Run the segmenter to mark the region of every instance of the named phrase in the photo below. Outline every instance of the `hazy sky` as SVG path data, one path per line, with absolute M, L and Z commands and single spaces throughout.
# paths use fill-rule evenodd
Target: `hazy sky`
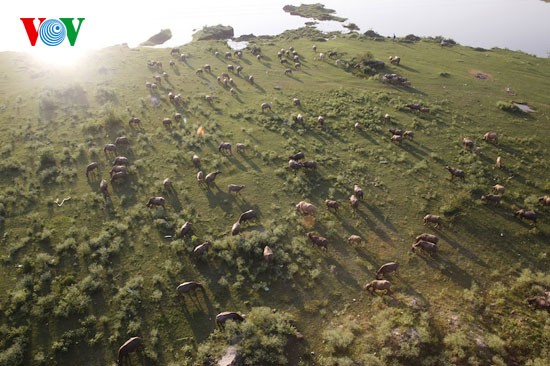
M 236 35 L 251 33 L 258 35 L 278 33 L 286 29 L 302 26 L 306 20 L 283 12 L 282 7 L 286 4 L 295 4 L 320 2 L 333 9 L 340 15 L 359 25 L 362 32 L 372 29 L 386 36 L 396 35 L 401 36 L 412 33 L 421 36 L 443 36 L 452 38 L 462 44 L 490 48 L 494 46 L 515 50 L 520 49 L 546 57 L 550 49 L 550 4 L 539 0 L 328 0 L 305 1 L 283 0 L 219 0 L 197 1 L 180 0 L 146 1 L 97 0 L 87 1 L 67 0 L 49 1 L 28 0 L 11 2 L 9 7 L 4 7 L 0 16 L 0 29 L 1 35 L 0 50 L 22 50 L 33 51 L 23 27 L 20 17 L 43 17 L 47 18 L 76 17 L 86 17 L 75 45 L 83 49 L 104 47 L 115 44 L 124 43 L 135 46 L 163 28 L 171 28 L 174 37 L 165 46 L 189 42 L 193 29 L 220 23 L 234 26 Z M 332 22 L 331 29 L 341 29 L 341 25 Z M 48 48 L 38 41 L 37 47 Z

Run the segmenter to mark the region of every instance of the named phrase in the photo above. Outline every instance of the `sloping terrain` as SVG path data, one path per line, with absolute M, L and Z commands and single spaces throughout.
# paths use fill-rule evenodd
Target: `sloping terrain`
M 236 344 L 245 364 L 398 365 L 545 364 L 549 356 L 549 312 L 529 306 L 525 300 L 549 290 L 549 209 L 538 198 L 550 194 L 548 137 L 550 74 L 550 60 L 498 49 L 483 52 L 462 46 L 441 47 L 435 39 L 416 42 L 373 40 L 355 34 L 314 40 L 289 32 L 276 38 L 254 40 L 240 58 L 221 41 L 192 42 L 179 48 L 183 58 L 169 49 L 112 47 L 96 52 L 71 68 L 57 69 L 15 52 L 0 55 L 0 208 L 2 237 L 0 275 L 0 365 L 112 365 L 120 345 L 137 335 L 145 341 L 141 352 L 129 354 L 133 364 L 152 365 L 212 364 L 223 356 L 230 341 Z M 400 270 L 385 277 L 392 283 L 390 295 L 363 290 L 381 264 L 398 261 Z M 439 236 L 436 255 L 410 251 L 416 236 L 425 232 Z M 216 330 L 215 315 L 226 310 L 248 315 L 243 323 Z M 110 172 L 115 155 L 129 158 L 127 177 L 110 181 Z M 290 170 L 289 156 L 302 151 L 318 168 Z M 243 223 L 239 235 L 231 235 L 232 226 L 249 208 L 258 212 L 258 219 Z M 205 290 L 178 296 L 176 287 L 187 280 L 202 283 Z M 221 171 L 212 185 L 197 184 L 197 171 Z M 511 101 L 528 103 L 536 113 L 507 112 L 505 106 Z M 390 129 L 412 130 L 415 138 L 392 143 Z M 312 232 L 329 239 L 326 252 L 310 242 L 305 233 Z M 365 192 L 356 211 L 348 203 L 355 183 Z M 316 216 L 299 214 L 295 206 L 302 200 L 316 205 Z M 383 75 L 396 73 L 410 82 L 406 86 L 382 82 Z M 537 212 L 536 225 L 513 215 L 521 208 Z M 130 144 L 118 144 L 116 155 L 103 148 L 124 135 Z M 195 256 L 192 249 L 207 240 L 213 243 L 203 256 Z M 145 207 L 150 197 L 164 196 L 166 207 Z M 440 215 L 442 226 L 424 225 L 425 214 Z M 465 179 L 451 178 L 447 165 L 464 171 Z M 481 195 L 499 194 L 501 203 L 481 201 Z M 179 230 L 186 221 L 192 224 L 191 233 L 179 238 Z M 326 209 L 325 198 L 339 201 L 339 211 Z M 246 185 L 238 195 L 228 192 L 228 184 Z M 102 178 L 108 181 L 108 199 L 98 190 Z M 488 131 L 499 133 L 497 143 L 482 139 Z M 232 155 L 218 149 L 221 142 L 232 143 Z M 274 260 L 263 260 L 264 246 L 272 248 Z M 286 52 L 291 46 L 298 53 L 299 67 Z M 384 61 L 383 69 L 367 67 L 365 61 Z M 491 192 L 496 183 L 505 186 L 504 194 Z M 362 237 L 361 243 L 347 243 L 350 234 Z M 89 163 L 99 162 L 99 168 L 85 175 Z M 181 103 L 171 102 L 168 93 L 181 96 Z M 400 56 L 399 65 L 389 63 L 388 56 Z M 164 188 L 164 178 L 172 180 L 173 190 Z M 473 140 L 471 150 L 463 144 L 464 137 Z M 194 154 L 201 158 L 199 167 L 191 162 Z M 276 56 L 283 49 L 287 64 Z M 129 124 L 130 118 L 140 118 L 141 124 Z M 232 80 L 224 86 L 224 71 Z M 261 51 L 260 61 L 250 50 Z M 246 146 L 237 153 L 237 142 Z

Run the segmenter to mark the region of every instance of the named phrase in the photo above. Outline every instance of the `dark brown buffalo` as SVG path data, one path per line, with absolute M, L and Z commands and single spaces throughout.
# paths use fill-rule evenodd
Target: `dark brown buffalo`
M 241 229 L 241 226 L 239 222 L 235 222 L 232 226 L 231 230 L 231 234 L 234 236 L 239 234 Z
M 124 361 L 125 360 L 129 357 L 129 353 L 135 352 L 139 347 L 143 345 L 143 340 L 139 337 L 133 337 L 129 339 L 119 348 L 118 353 L 117 365 L 118 365 L 122 366 Z
M 451 179 L 452 181 L 455 177 L 458 178 L 463 181 L 465 180 L 465 172 L 462 170 L 448 166 L 446 166 L 446 168 L 450 173 L 451 175 Z
M 110 181 L 113 182 L 121 180 L 125 180 L 128 176 L 129 175 L 125 172 L 121 171 L 121 172 L 114 173 L 111 177 Z
M 244 317 L 239 314 L 235 312 L 220 312 L 216 317 L 216 323 L 218 327 L 223 328 L 225 324 L 226 321 L 231 320 L 237 321 L 240 322 L 244 321 Z
M 258 215 L 256 211 L 252 210 L 248 210 L 241 214 L 238 221 L 240 224 L 250 220 L 257 219 Z
M 199 283 L 192 281 L 188 281 L 178 285 L 177 289 L 177 294 L 180 295 L 187 293 L 188 293 L 197 289 L 200 289 L 204 291 L 204 287 Z
M 294 154 L 289 157 L 289 159 L 297 161 L 305 158 L 305 154 L 303 152 L 299 152 L 295 154 Z
M 526 220 L 532 221 L 535 226 L 536 224 L 537 217 L 536 212 L 523 209 L 520 209 L 514 213 L 514 215 Z
M 129 160 L 128 158 L 123 156 L 118 156 L 120 157 L 116 157 L 113 162 L 113 165 L 127 165 L 129 164 Z
M 383 264 L 376 272 L 376 278 L 377 280 L 381 280 L 384 275 L 388 273 L 395 272 L 397 273 L 399 266 L 399 264 L 395 262 L 388 262 L 390 263 Z
M 354 195 L 360 200 L 362 200 L 364 195 L 363 192 L 363 191 L 360 186 L 356 183 L 355 183 L 353 187 Z
M 108 190 L 108 184 L 106 180 L 104 179 L 102 179 L 99 186 L 100 190 L 103 195 L 105 199 L 110 196 Z
M 431 243 L 437 244 L 439 240 L 439 238 L 435 235 L 427 233 L 423 233 L 415 237 L 415 242 L 424 241 L 433 242 Z
M 165 207 L 165 203 L 166 201 L 164 197 L 160 197 L 151 197 L 146 204 L 147 207 L 156 206 L 162 206 L 164 209 Z
M 179 236 L 182 238 L 189 233 L 190 233 L 192 226 L 193 225 L 189 222 L 185 222 L 180 229 L 180 231 Z
M 212 244 L 209 240 L 206 241 L 199 245 L 194 248 L 193 252 L 195 256 L 200 256 L 206 252 L 207 250 Z
M 307 232 L 306 235 L 312 243 L 326 251 L 327 249 L 328 251 L 328 239 L 325 238 L 321 236 L 315 234 L 311 232 Z
M 88 164 L 86 168 L 86 177 L 88 178 L 90 173 L 96 171 L 99 167 L 99 163 L 97 162 L 93 162 L 89 164 Z
M 414 252 L 418 249 L 423 251 L 423 252 L 427 253 L 431 256 L 435 255 L 437 252 L 437 245 L 434 243 L 426 241 L 421 241 L 414 243 L 412 246 L 411 251 Z
M 123 172 L 128 173 L 128 167 L 125 165 L 116 165 L 111 168 L 109 173 L 110 173 L 111 177 L 114 173 Z

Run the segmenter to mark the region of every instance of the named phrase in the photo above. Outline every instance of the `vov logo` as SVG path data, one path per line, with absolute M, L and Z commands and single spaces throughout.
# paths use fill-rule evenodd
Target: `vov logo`
M 38 27 L 35 26 L 35 18 L 20 18 L 23 23 L 30 42 L 31 46 L 35 46 L 39 35 L 41 42 L 48 46 L 58 46 L 67 38 L 71 46 L 74 46 L 82 24 L 85 18 L 78 18 L 78 27 L 75 29 L 73 22 L 74 18 L 64 18 L 54 19 L 38 18 L 39 22 Z

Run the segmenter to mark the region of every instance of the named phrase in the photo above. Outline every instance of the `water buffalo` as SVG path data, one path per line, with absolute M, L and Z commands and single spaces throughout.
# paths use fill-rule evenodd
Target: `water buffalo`
M 294 154 L 290 156 L 289 155 L 289 159 L 297 161 L 305 158 L 305 154 L 303 152 L 299 152 Z
M 146 204 L 146 205 L 148 208 L 154 206 L 163 206 L 161 207 L 165 208 L 165 198 L 163 197 L 159 196 L 157 197 L 151 197 Z
M 174 192 L 173 182 L 169 178 L 165 178 L 163 181 L 163 185 L 164 189 L 168 192 Z
M 139 347 L 143 345 L 143 340 L 139 337 L 133 337 L 129 339 L 119 348 L 118 352 L 117 365 L 122 366 L 124 361 L 125 360 L 129 357 L 129 353 L 135 352 Z
M 117 172 L 112 175 L 110 180 L 112 184 L 112 182 L 124 180 L 128 177 L 128 173 L 124 171 L 119 171 L 121 172 Z
M 353 191 L 355 196 L 359 199 L 362 200 L 364 195 L 363 191 L 360 186 L 356 183 L 355 183 L 353 187 Z
M 290 159 L 288 163 L 290 169 L 296 174 L 296 173 L 299 169 L 303 168 L 303 164 L 295 160 L 291 159 Z
M 250 220 L 257 219 L 258 215 L 256 211 L 251 209 L 246 211 L 239 216 L 238 223 L 242 224 L 243 223 Z
M 522 209 L 520 209 L 514 213 L 514 215 L 526 220 L 532 221 L 535 226 L 536 224 L 537 216 L 535 212 L 533 211 Z
M 239 222 L 235 222 L 232 226 L 231 230 L 231 234 L 234 236 L 239 234 L 241 229 L 241 226 Z
M 88 178 L 90 173 L 95 172 L 99 167 L 99 163 L 97 162 L 93 162 L 89 164 L 88 164 L 86 168 L 86 177 Z
M 424 241 L 433 242 L 431 243 L 437 244 L 439 240 L 439 238 L 435 235 L 427 233 L 423 233 L 415 237 L 415 242 Z
M 328 239 L 325 238 L 321 236 L 315 234 L 311 232 L 306 233 L 306 235 L 312 243 L 326 251 L 328 248 Z
M 269 109 L 270 112 L 271 110 L 271 105 L 268 103 L 262 103 L 261 106 L 262 113 L 263 112 L 268 109 Z
M 190 233 L 192 226 L 193 225 L 189 222 L 185 222 L 180 229 L 179 236 L 181 238 L 182 238 L 186 235 Z
M 362 242 L 362 238 L 360 236 L 356 235 L 350 235 L 347 240 L 348 244 L 361 244 Z
M 113 162 L 113 165 L 129 165 L 129 159 L 127 157 L 121 156 L 119 156 L 115 158 Z
M 198 168 L 200 166 L 201 162 L 201 160 L 199 156 L 195 154 L 194 154 L 192 158 L 192 163 L 193 161 L 194 166 Z
M 359 200 L 355 195 L 351 195 L 349 199 L 350 204 L 352 208 L 354 211 L 358 209 L 359 205 Z
M 124 172 L 127 173 L 128 171 L 128 167 L 125 165 L 115 165 L 110 169 L 109 173 L 112 178 L 113 174 L 120 172 Z
M 444 167 L 450 172 L 451 176 L 451 180 L 452 180 L 456 177 L 462 180 L 463 182 L 465 179 L 465 172 L 462 170 L 458 169 L 448 166 Z
M 225 324 L 226 321 L 231 320 L 232 320 L 240 322 L 244 321 L 244 317 L 239 314 L 235 312 L 222 312 L 216 315 L 216 323 L 219 328 L 223 328 Z
M 424 225 L 427 225 L 428 223 L 435 224 L 435 228 L 437 228 L 441 225 L 442 221 L 441 217 L 437 215 L 428 214 L 426 215 L 425 215 L 423 219 Z
M 199 245 L 194 248 L 193 252 L 195 256 L 200 256 L 206 252 L 207 250 L 212 244 L 209 240 L 206 241 Z
M 488 132 L 484 134 L 483 139 L 485 141 L 497 144 L 498 142 L 498 133 L 496 132 Z
M 105 199 L 110 196 L 108 190 L 108 184 L 106 180 L 104 179 L 102 179 L 100 183 L 99 188 Z
M 133 118 L 130 118 L 128 123 L 131 128 L 141 127 L 141 121 L 140 119 L 136 117 L 131 117 Z
M 116 155 L 117 151 L 117 146 L 114 144 L 106 144 L 103 149 L 106 157 L 107 157 L 112 154 L 112 155 Z
M 317 207 L 312 204 L 305 201 L 301 201 L 294 207 L 303 215 L 310 215 L 315 216 L 316 212 L 316 208 Z
M 197 289 L 200 289 L 204 291 L 204 286 L 199 283 L 192 281 L 188 281 L 178 285 L 176 290 L 178 295 L 182 295 L 183 294 L 188 293 Z
M 382 265 L 376 272 L 376 278 L 377 280 L 381 280 L 384 275 L 388 273 L 395 272 L 397 273 L 399 266 L 399 264 L 395 262 L 390 262 Z
M 207 185 L 214 183 L 217 176 L 217 175 L 221 173 L 221 171 L 217 170 L 219 171 L 212 172 L 206 175 L 204 180 Z
M 544 195 L 546 196 L 539 197 L 538 200 L 540 202 L 544 205 L 546 206 L 550 206 L 550 196 L 548 195 Z
M 264 248 L 263 252 L 263 256 L 264 260 L 268 261 L 268 262 L 273 260 L 274 256 L 273 250 L 268 246 L 266 245 Z
M 336 212 L 337 212 L 339 208 L 339 204 L 337 201 L 333 200 L 326 199 L 325 202 L 327 209 L 332 209 Z
M 482 195 L 480 199 L 485 202 L 491 202 L 496 204 L 500 204 L 501 198 L 503 198 L 499 195 L 489 194 L 485 195 Z
M 204 184 L 205 182 L 205 176 L 203 171 L 198 171 L 196 175 L 197 183 L 198 181 L 199 185 Z
M 129 139 L 125 136 L 120 136 L 115 139 L 115 145 L 118 146 L 124 145 L 128 146 L 129 144 Z
M 364 289 L 369 291 L 373 293 L 377 291 L 385 291 L 386 294 L 391 293 L 391 284 L 389 281 L 385 280 L 373 280 L 364 285 Z
M 414 252 L 418 249 L 424 252 L 429 254 L 431 256 L 435 255 L 437 252 L 437 245 L 434 243 L 426 241 L 421 240 L 413 244 L 410 251 Z
M 245 185 L 241 185 L 229 184 L 228 187 L 228 191 L 229 193 L 234 192 L 237 196 L 240 192 L 240 191 L 246 187 Z
M 218 148 L 219 152 L 226 153 L 224 154 L 232 155 L 232 147 L 230 143 L 226 142 L 221 142 Z

